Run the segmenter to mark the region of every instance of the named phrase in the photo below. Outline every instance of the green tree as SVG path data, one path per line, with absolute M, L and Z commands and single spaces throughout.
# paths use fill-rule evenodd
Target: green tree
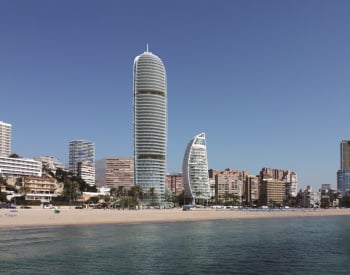
M 63 182 L 64 182 L 65 178 L 69 176 L 69 173 L 65 171 L 61 168 L 57 168 L 59 169 L 56 169 L 55 178 L 58 180 L 56 181 Z
M 21 156 L 17 155 L 19 154 L 13 153 L 8 156 L 11 158 L 21 158 Z
M 0 202 L 7 202 L 7 193 L 3 192 L 2 193 L 0 189 Z
M 20 194 L 24 196 L 25 196 L 30 192 L 30 188 L 24 184 L 20 187 L 19 192 Z
M 123 199 L 126 195 L 126 190 L 124 186 L 118 186 L 117 190 L 116 191 L 117 198 Z
M 0 184 L 7 185 L 7 182 L 5 178 L 1 177 L 0 178 Z
M 68 177 L 65 179 L 64 186 L 63 195 L 65 199 L 65 200 L 69 202 L 69 204 L 76 202 L 77 200 L 81 195 L 80 187 L 77 181 L 72 180 L 72 179 Z
M 110 189 L 110 195 L 112 199 L 117 198 L 117 188 L 113 187 Z

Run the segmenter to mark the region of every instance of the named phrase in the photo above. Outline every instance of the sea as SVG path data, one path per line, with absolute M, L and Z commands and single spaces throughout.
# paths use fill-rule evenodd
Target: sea
M 350 274 L 350 216 L 331 216 L 329 217 L 305 217 L 221 220 L 210 221 L 99 225 L 17 228 L 0 228 L 0 274 Z

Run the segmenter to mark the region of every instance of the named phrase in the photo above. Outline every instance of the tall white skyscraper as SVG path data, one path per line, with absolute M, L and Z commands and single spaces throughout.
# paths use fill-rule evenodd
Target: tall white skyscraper
M 193 200 L 193 202 L 200 200 L 210 200 L 210 188 L 208 170 L 207 151 L 206 146 L 205 133 L 200 133 L 191 139 L 187 146 L 184 157 L 183 164 L 183 184 L 185 193 L 185 197 L 189 198 Z
M 8 157 L 11 153 L 11 128 L 12 128 L 11 124 L 10 124 L 0 121 L 0 157 Z
M 147 51 L 135 58 L 134 63 L 133 100 L 134 116 L 133 120 L 134 128 L 134 184 L 142 186 L 144 194 L 150 193 L 151 190 L 155 191 L 158 203 L 165 199 L 166 173 L 167 143 L 167 92 L 166 73 L 165 68 L 161 59 L 147 50 Z
M 69 170 L 73 175 L 80 176 L 84 179 L 87 184 L 91 186 L 95 185 L 95 148 L 94 144 L 90 141 L 82 140 L 74 140 L 69 143 Z

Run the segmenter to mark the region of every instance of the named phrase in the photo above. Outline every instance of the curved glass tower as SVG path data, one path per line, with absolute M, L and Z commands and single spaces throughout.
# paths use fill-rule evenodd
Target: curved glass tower
M 200 200 L 210 200 L 210 188 L 208 172 L 208 167 L 205 134 L 201 133 L 192 138 L 192 139 L 187 146 L 183 162 L 183 184 L 185 193 L 185 197 L 193 200 L 193 202 Z
M 135 58 L 134 63 L 133 103 L 134 113 L 133 124 L 134 122 L 134 181 L 135 185 L 139 185 L 143 188 L 143 192 L 148 195 L 148 199 L 159 202 L 164 200 L 166 177 L 166 158 L 167 136 L 167 98 L 166 75 L 165 69 L 163 63 L 160 58 L 150 52 L 147 51 Z

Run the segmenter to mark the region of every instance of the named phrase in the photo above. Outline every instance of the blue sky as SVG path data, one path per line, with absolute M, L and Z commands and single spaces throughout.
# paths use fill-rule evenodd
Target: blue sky
M 165 64 L 168 80 L 168 172 L 181 171 L 183 154 L 190 139 L 200 132 L 206 132 L 209 167 L 215 169 L 234 168 L 256 174 L 264 167 L 293 170 L 299 174 L 299 188 L 309 185 L 316 189 L 326 182 L 336 188 L 336 172 L 339 168 L 339 144 L 342 139 L 350 139 L 349 115 L 350 87 L 350 2 L 337 0 L 247 1 L 184 1 L 140 1 L 38 0 L 32 1 L 0 0 L 0 120 L 12 124 L 12 151 L 25 157 L 48 155 L 55 156 L 65 163 L 68 158 L 68 142 L 75 139 L 85 139 L 93 141 L 96 147 L 96 159 L 132 156 L 132 71 L 134 58 L 145 50 L 148 42 L 150 51 L 159 56 Z

